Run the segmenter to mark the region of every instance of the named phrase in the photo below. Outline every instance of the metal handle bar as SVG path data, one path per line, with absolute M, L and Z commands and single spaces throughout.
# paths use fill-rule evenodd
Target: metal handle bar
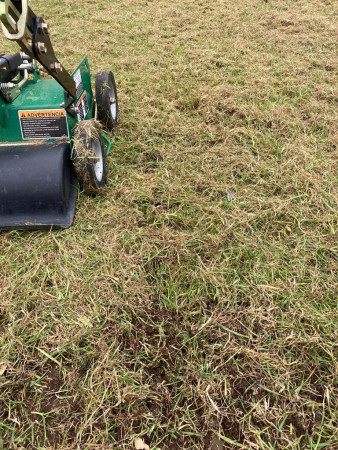
M 65 107 L 71 111 L 71 106 L 74 102 L 76 98 L 76 85 L 74 80 L 58 60 L 53 49 L 50 38 L 47 25 L 41 17 L 36 16 L 32 10 L 28 7 L 28 0 L 0 0 L 0 20 L 5 37 L 18 43 L 23 52 L 39 62 L 44 68 L 64 89 L 66 94 L 65 103 Z
M 30 37 L 31 33 L 29 31 L 27 27 L 27 21 L 29 8 L 28 7 L 28 0 L 14 0 L 15 4 L 10 0 L 1 0 L 0 5 L 0 18 L 3 32 L 6 38 L 10 40 L 22 40 L 27 37 Z

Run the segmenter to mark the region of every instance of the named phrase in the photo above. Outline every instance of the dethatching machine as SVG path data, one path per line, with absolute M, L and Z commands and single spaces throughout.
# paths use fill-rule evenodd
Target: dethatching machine
M 72 224 L 79 187 L 86 193 L 97 193 L 107 183 L 106 158 L 112 145 L 103 131 L 113 132 L 116 127 L 118 115 L 118 102 L 114 75 L 108 70 L 97 73 L 95 83 L 95 97 L 92 91 L 91 75 L 87 58 L 83 58 L 71 75 L 56 57 L 50 38 L 48 25 L 42 18 L 36 15 L 28 5 L 28 0 L 0 0 L 0 20 L 5 37 L 18 43 L 22 52 L 12 55 L 0 54 L 0 229 L 40 229 L 67 228 Z

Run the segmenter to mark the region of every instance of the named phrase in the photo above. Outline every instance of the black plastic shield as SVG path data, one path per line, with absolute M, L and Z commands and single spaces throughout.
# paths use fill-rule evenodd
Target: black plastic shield
M 70 156 L 70 146 L 68 142 L 57 143 L 45 142 L 37 145 L 31 144 L 0 146 L 0 229 L 44 229 L 67 228 L 71 226 L 74 218 L 78 182 L 73 172 Z

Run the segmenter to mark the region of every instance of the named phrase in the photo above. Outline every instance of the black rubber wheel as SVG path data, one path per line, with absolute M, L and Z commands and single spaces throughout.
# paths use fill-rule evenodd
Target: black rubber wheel
M 118 120 L 118 100 L 116 86 L 114 76 L 111 71 L 102 71 L 97 73 L 96 78 L 95 90 L 96 92 L 97 114 L 98 119 L 104 126 L 110 132 L 114 131 L 117 126 Z
M 73 166 L 77 177 L 81 187 L 84 192 L 90 194 L 97 194 L 106 184 L 107 179 L 106 158 L 106 152 L 101 133 L 101 126 L 94 120 L 85 120 L 78 123 L 76 126 L 73 139 L 72 158 Z

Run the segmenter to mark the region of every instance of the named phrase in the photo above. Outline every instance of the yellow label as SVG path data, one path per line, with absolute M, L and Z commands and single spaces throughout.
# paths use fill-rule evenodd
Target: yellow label
M 66 112 L 63 108 L 58 110 L 35 110 L 19 111 L 19 116 L 20 120 L 23 119 L 34 119 L 53 118 L 66 117 Z

